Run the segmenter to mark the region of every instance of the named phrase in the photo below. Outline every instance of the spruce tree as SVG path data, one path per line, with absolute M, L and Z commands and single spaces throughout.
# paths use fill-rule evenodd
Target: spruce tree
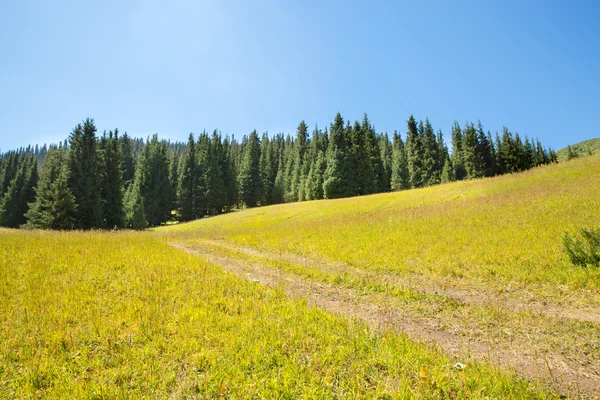
M 104 134 L 100 141 L 100 163 L 101 167 L 100 184 L 100 194 L 104 220 L 103 227 L 110 228 L 116 227 L 120 228 L 124 226 L 125 213 L 124 206 L 123 177 L 121 146 L 118 135 L 118 130 L 110 131 L 108 135 Z
M 206 191 L 206 211 L 208 215 L 215 215 L 221 213 L 224 206 L 225 187 L 218 157 L 219 141 L 220 140 L 216 132 L 214 132 L 212 139 L 208 142 L 206 147 L 202 147 L 203 153 L 204 151 L 202 158 L 205 159 L 204 180 Z
M 447 157 L 444 162 L 444 163 L 441 175 L 441 183 L 445 183 L 454 181 L 456 180 L 455 173 L 455 169 L 452 165 L 452 160 L 448 157 Z
M 256 207 L 262 196 L 262 182 L 260 174 L 260 141 L 255 129 L 249 136 L 246 144 L 240 166 L 239 179 L 239 193 L 241 201 L 248 207 Z
M 411 188 L 410 187 L 410 178 L 408 166 L 408 161 L 404 144 L 399 134 L 395 131 L 393 138 L 392 155 L 391 178 L 391 190 L 397 191 Z
M 365 135 L 366 145 L 374 177 L 373 188 L 370 193 L 389 191 L 389 178 L 384 167 L 384 163 L 382 157 L 379 138 L 366 113 L 364 114 L 361 126 L 362 130 Z
M 480 152 L 480 146 L 477 137 L 477 131 L 472 123 L 467 123 L 464 129 L 463 136 L 463 158 L 464 166 L 468 179 L 479 178 L 483 176 L 483 158 Z
M 33 228 L 48 229 L 54 229 L 56 216 L 54 213 L 56 197 L 54 195 L 59 194 L 63 199 L 67 194 L 57 193 L 58 188 L 55 184 L 61 174 L 63 174 L 62 179 L 67 180 L 66 172 L 65 158 L 65 154 L 63 150 L 55 146 L 51 146 L 44 161 L 40 170 L 38 182 L 35 188 L 35 201 L 29 204 L 29 209 L 26 215 L 28 221 L 28 225 Z M 64 185 L 64 192 L 68 193 L 73 201 L 74 206 L 74 199 L 67 185 Z M 69 215 L 70 220 L 74 222 L 74 215 Z M 69 207 L 71 211 L 74 212 L 74 207 Z M 69 226 L 63 229 L 71 228 Z
M 74 228 L 76 222 L 75 217 L 77 209 L 77 205 L 75 199 L 68 186 L 68 170 L 62 166 L 56 180 L 51 184 L 51 198 L 50 202 L 51 206 L 50 213 L 52 216 L 49 228 L 56 230 L 69 230 Z
M 225 186 L 225 207 L 227 210 L 231 210 L 237 202 L 237 195 L 238 191 L 237 182 L 237 177 L 234 160 L 234 146 L 232 146 L 228 137 L 226 137 L 223 142 L 223 146 L 221 160 L 221 169 Z
M 183 157 L 179 174 L 179 178 L 177 194 L 177 212 L 178 218 L 182 221 L 188 221 L 196 218 L 196 204 L 200 181 L 196 159 L 196 151 L 195 140 L 192 133 L 190 133 L 188 141 L 187 149 Z
M 423 159 L 422 180 L 423 184 L 428 186 L 438 184 L 440 181 L 441 167 L 438 160 L 440 152 L 434 130 L 429 120 L 426 118 L 422 136 L 423 154 Z
M 102 227 L 102 211 L 100 195 L 99 179 L 100 175 L 99 160 L 97 149 L 96 127 L 93 119 L 88 118 L 83 123 L 76 126 L 69 137 L 69 143 L 70 147 L 68 157 L 68 186 L 75 199 L 77 205 L 76 218 L 76 227 L 80 229 L 88 229 Z
M 464 166 L 463 147 L 463 134 L 459 124 L 457 121 L 454 121 L 452 128 L 451 134 L 452 142 L 452 156 L 451 160 L 455 170 L 455 174 L 456 180 L 461 180 L 465 178 L 467 174 Z
M 164 141 L 159 141 L 157 135 L 153 135 L 152 139 L 146 143 L 139 157 L 136 169 L 136 179 L 143 202 L 143 206 L 147 222 L 151 226 L 157 226 L 169 220 L 174 206 L 175 194 L 170 183 L 169 170 L 169 164 L 167 143 Z
M 331 199 L 345 197 L 352 195 L 355 191 L 353 189 L 354 183 L 350 180 L 348 163 L 349 155 L 349 142 L 343 120 L 339 112 L 337 113 L 334 122 L 331 126 L 329 143 L 326 155 L 326 163 L 327 165 L 323 180 L 323 188 L 324 198 Z
M 421 120 L 419 129 L 415 120 L 412 114 L 407 122 L 408 128 L 406 143 L 405 146 L 408 163 L 409 178 L 410 186 L 413 188 L 418 188 L 424 186 L 425 182 L 423 180 L 424 175 L 423 170 L 423 165 L 424 153 L 422 139 L 420 132 L 425 131 Z
M 135 174 L 135 160 L 133 154 L 133 144 L 127 133 L 124 133 L 119 140 L 121 160 L 121 164 L 123 173 L 122 176 L 124 188 L 127 188 L 133 181 Z
M 20 214 L 22 207 L 21 202 L 23 198 L 23 192 L 25 188 L 27 179 L 27 169 L 24 163 L 22 164 L 15 177 L 10 183 L 6 193 L 0 202 L 0 226 L 16 228 L 25 222 L 25 216 Z

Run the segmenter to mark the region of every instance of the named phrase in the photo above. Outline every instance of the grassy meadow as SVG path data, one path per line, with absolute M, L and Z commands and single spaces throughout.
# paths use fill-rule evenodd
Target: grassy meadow
M 573 397 L 594 395 L 600 386 L 600 271 L 570 266 L 562 252 L 561 235 L 600 224 L 600 157 L 595 156 L 539 168 L 521 174 L 441 185 L 431 188 L 329 201 L 306 202 L 252 209 L 144 232 L 57 232 L 0 230 L 0 398 L 279 398 L 382 398 L 557 398 L 561 393 Z M 381 324 L 380 315 L 388 315 L 390 323 Z

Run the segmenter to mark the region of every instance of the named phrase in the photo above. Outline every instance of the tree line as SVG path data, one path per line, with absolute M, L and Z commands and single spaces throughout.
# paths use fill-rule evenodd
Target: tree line
M 238 141 L 215 130 L 211 135 L 205 131 L 196 137 L 190 133 L 187 143 L 161 141 L 156 134 L 144 140 L 121 135 L 117 129 L 98 135 L 94 119 L 86 119 L 75 127 L 66 141 L 48 146 L 23 148 L 0 155 L 0 226 L 51 229 L 100 229 L 123 228 L 142 229 L 163 224 L 171 220 L 187 221 L 241 208 L 307 200 L 330 199 L 423 187 L 457 180 L 478 178 L 516 172 L 557 161 L 556 153 L 535 141 L 504 128 L 501 135 L 484 132 L 481 124 L 466 123 L 462 128 L 456 121 L 451 130 L 451 151 L 447 146 L 440 129 L 436 133 L 428 119 L 419 122 L 411 115 L 408 120 L 405 135 L 377 133 L 367 116 L 351 125 L 338 113 L 332 123 L 323 130 L 315 127 L 310 134 L 306 122 L 300 122 L 295 135 L 259 135 L 256 130 Z

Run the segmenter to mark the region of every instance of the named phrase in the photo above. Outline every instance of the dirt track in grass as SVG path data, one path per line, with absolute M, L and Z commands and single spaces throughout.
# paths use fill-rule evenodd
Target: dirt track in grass
M 365 321 L 374 329 L 404 333 L 415 339 L 441 348 L 460 362 L 484 361 L 511 370 L 529 379 L 548 383 L 559 392 L 575 397 L 600 398 L 600 368 L 599 355 L 589 351 L 587 347 L 568 348 L 547 343 L 546 322 L 558 326 L 574 323 L 589 328 L 594 335 L 600 321 L 599 312 L 547 304 L 523 302 L 513 299 L 503 299 L 476 287 L 468 291 L 445 287 L 442 283 L 411 276 L 407 278 L 389 274 L 367 271 L 340 263 L 322 263 L 291 253 L 272 253 L 237 246 L 219 241 L 202 241 L 189 245 L 171 243 L 175 247 L 201 257 L 239 276 L 267 286 L 278 287 L 291 297 L 306 299 L 309 303 L 330 312 Z M 451 314 L 432 311 L 432 306 L 402 301 L 384 292 L 371 292 L 309 279 L 277 267 L 277 263 L 282 261 L 319 270 L 329 274 L 349 274 L 355 278 L 448 298 L 460 306 Z M 529 325 L 539 316 L 540 323 L 529 326 L 523 331 L 513 332 L 508 328 L 502 328 L 502 335 L 495 328 L 489 330 L 484 323 L 474 323 L 461 314 L 470 307 L 485 307 L 527 315 Z M 574 339 L 588 340 L 583 337 Z

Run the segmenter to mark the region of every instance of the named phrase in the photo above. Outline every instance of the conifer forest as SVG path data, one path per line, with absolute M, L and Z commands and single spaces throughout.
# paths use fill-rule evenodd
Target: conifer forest
M 300 122 L 294 135 L 259 133 L 255 130 L 238 141 L 234 136 L 224 136 L 217 130 L 211 133 L 191 134 L 187 143 L 173 143 L 162 139 L 157 135 L 144 139 L 130 137 L 116 129 L 99 134 L 94 120 L 89 118 L 76 125 L 65 142 L 41 146 L 37 145 L 6 152 L 0 156 L 0 226 L 65 230 L 111 229 L 120 228 L 142 229 L 175 221 L 188 221 L 241 208 L 311 200 L 340 198 L 431 186 L 457 180 L 481 178 L 527 170 L 533 167 L 558 161 L 556 153 L 539 142 L 504 129 L 493 136 L 478 122 L 452 125 L 450 141 L 446 142 L 441 130 L 435 131 L 429 120 L 417 121 L 411 114 L 402 133 L 378 133 L 366 114 L 360 122 L 344 121 L 339 112 L 329 127 L 311 129 L 304 121 Z

